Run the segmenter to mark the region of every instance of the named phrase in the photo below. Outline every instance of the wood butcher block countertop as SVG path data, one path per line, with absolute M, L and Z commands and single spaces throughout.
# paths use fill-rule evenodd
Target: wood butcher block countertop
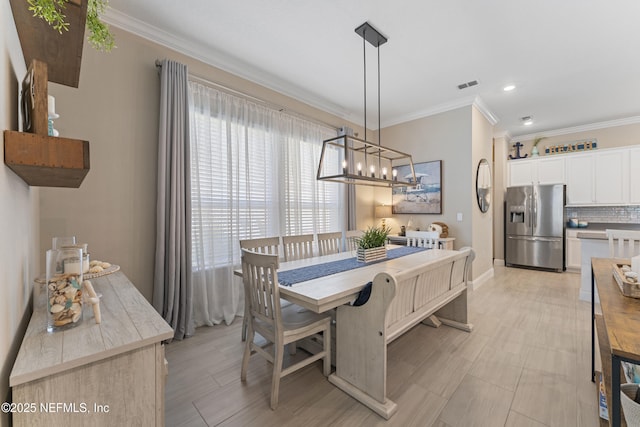
M 172 338 L 174 334 L 173 330 L 155 310 L 121 271 L 90 280 L 97 293 L 102 294 L 100 303 L 102 323 L 96 325 L 91 307 L 84 306 L 84 318 L 78 326 L 67 330 L 48 333 L 46 329 L 46 290 L 34 298 L 34 310 L 9 379 L 11 387 L 69 370 L 90 363 L 102 360 Z
M 628 264 L 630 260 L 596 258 L 592 258 L 592 264 L 607 334 L 612 354 L 631 359 L 640 360 L 640 299 L 633 298 L 624 296 L 613 276 L 612 266 L 614 261 Z

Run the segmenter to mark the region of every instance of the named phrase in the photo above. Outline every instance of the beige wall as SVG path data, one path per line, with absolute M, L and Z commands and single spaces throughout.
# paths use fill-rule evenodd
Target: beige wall
M 2 163 L 0 167 L 0 254 L 0 284 L 3 294 L 0 303 L 0 402 L 9 401 L 9 392 L 8 379 L 30 315 L 30 300 L 33 280 L 38 274 L 38 259 L 40 255 L 38 251 L 38 190 L 30 187 Z M 0 6 L 0 130 L 18 130 L 18 92 L 19 82 L 27 74 L 8 1 L 1 1 Z M 9 422 L 7 414 L 0 412 L 0 426 L 8 426 Z M 0 147 L 2 153 L 4 145 L 3 140 Z
M 119 265 L 146 298 L 151 299 L 155 248 L 155 220 L 159 86 L 158 72 L 155 65 L 156 59 L 170 58 L 187 64 L 192 74 L 207 79 L 338 127 L 346 124 L 359 131 L 358 127 L 287 97 L 118 29 L 114 28 L 118 47 L 110 53 L 100 53 L 85 44 L 79 85 L 78 89 L 50 83 L 49 90 L 56 98 L 56 110 L 61 117 L 54 123 L 61 135 L 90 140 L 91 169 L 79 189 L 41 189 L 41 251 L 49 247 L 52 236 L 73 234 L 82 242 L 88 243 L 92 259 L 100 259 Z
M 450 235 L 456 238 L 455 248 L 472 245 L 471 222 L 471 204 L 472 158 L 471 145 L 472 133 L 471 108 L 470 106 L 400 124 L 383 129 L 383 137 L 386 145 L 411 154 L 414 163 L 436 160 L 442 160 L 442 214 L 397 215 L 389 222 L 393 227 L 392 231 L 396 233 L 401 225 L 406 225 L 410 218 L 416 227 L 424 230 L 431 222 L 440 221 L 448 224 Z M 391 204 L 391 190 L 375 189 L 375 204 Z M 462 222 L 456 221 L 456 215 L 459 211 L 463 216 Z
M 471 166 L 472 174 L 467 193 L 472 200 L 471 206 L 472 218 L 472 242 L 471 246 L 475 249 L 476 257 L 472 267 L 472 280 L 476 279 L 481 275 L 492 271 L 493 265 L 493 219 L 496 206 L 492 197 L 489 210 L 483 214 L 478 206 L 476 192 L 476 176 L 479 163 L 481 159 L 486 159 L 489 163 L 492 174 L 495 168 L 493 161 L 493 127 L 477 108 L 472 107 L 471 111 L 472 129 L 472 138 L 471 142 L 472 154 Z
M 494 190 L 493 194 L 494 198 L 493 206 L 494 218 L 493 226 L 494 234 L 493 245 L 494 243 L 494 259 L 503 264 L 505 255 L 504 252 L 504 209 L 505 189 L 507 185 L 507 175 L 506 160 L 509 153 L 508 149 L 509 145 L 504 135 L 494 138 L 494 167 L 493 171 L 494 183 Z
M 598 143 L 598 148 L 610 148 L 640 144 L 640 123 L 623 125 L 585 131 L 569 133 L 545 138 L 538 145 L 540 155 L 544 155 L 544 146 L 556 145 L 581 140 L 596 138 Z M 517 140 L 525 145 L 521 150 L 521 153 L 530 153 L 533 142 L 532 139 L 523 140 L 513 137 L 509 146 L 510 148 Z M 545 137 L 544 131 L 538 136 Z

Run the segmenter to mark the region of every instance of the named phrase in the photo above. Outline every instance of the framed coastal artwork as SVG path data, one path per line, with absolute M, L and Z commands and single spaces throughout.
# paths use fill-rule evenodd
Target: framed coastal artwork
M 433 161 L 414 164 L 415 177 L 416 179 L 415 186 L 402 186 L 394 187 L 392 191 L 392 206 L 393 214 L 442 214 L 442 190 L 441 186 L 442 168 L 442 160 Z M 413 179 L 409 165 L 404 165 L 396 168 L 398 172 L 398 180 L 406 182 L 413 183 Z

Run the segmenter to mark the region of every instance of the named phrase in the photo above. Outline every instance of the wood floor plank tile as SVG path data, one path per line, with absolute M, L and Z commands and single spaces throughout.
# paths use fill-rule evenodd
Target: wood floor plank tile
M 547 372 L 532 369 L 524 368 L 515 395 L 511 408 L 512 410 L 552 427 L 575 427 L 577 423 L 577 401 L 575 393 L 575 385 L 561 380 L 558 376 Z
M 533 419 L 527 417 L 514 411 L 510 411 L 506 422 L 505 427 L 545 427 L 547 425 Z
M 505 424 L 513 396 L 513 392 L 504 389 L 467 374 L 440 414 L 440 419 L 453 427 L 489 426 L 501 426 Z

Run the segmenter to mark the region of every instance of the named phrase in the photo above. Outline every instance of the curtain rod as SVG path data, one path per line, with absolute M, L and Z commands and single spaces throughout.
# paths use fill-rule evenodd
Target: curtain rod
M 280 112 L 285 112 L 290 115 L 328 127 L 337 131 L 339 128 L 335 126 L 304 114 L 289 110 L 285 107 L 275 104 L 253 96 L 241 91 L 225 86 L 221 84 L 193 74 L 189 71 L 188 76 L 190 80 L 218 89 L 228 94 L 241 97 L 260 104 L 269 108 L 274 109 Z M 161 68 L 162 64 L 161 60 L 157 59 L 155 62 L 156 67 Z

